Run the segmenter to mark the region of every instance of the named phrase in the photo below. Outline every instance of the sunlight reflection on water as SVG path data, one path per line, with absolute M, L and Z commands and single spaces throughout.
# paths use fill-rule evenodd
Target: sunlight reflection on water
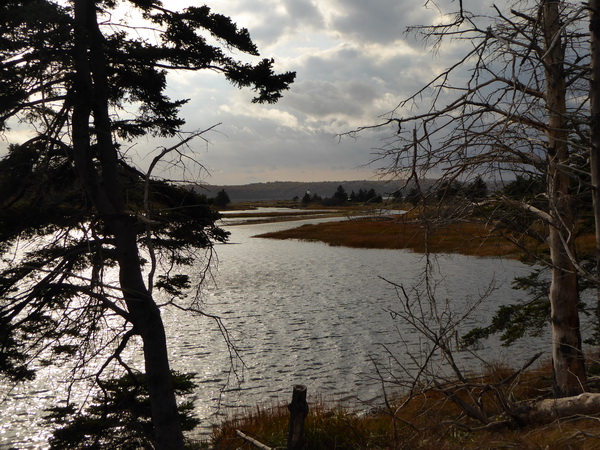
M 385 362 L 390 358 L 382 346 L 402 352 L 404 339 L 419 346 L 419 337 L 403 331 L 399 334 L 396 327 L 400 326 L 387 311 L 398 306 L 395 289 L 379 277 L 411 286 L 423 270 L 424 256 L 406 251 L 361 249 L 328 246 L 320 243 L 258 239 L 251 236 L 290 227 L 290 222 L 230 227 L 232 244 L 218 246 L 219 266 L 215 274 L 215 285 L 207 287 L 205 311 L 222 317 L 239 348 L 245 366 L 237 365 L 239 379 L 221 393 L 222 410 L 218 413 L 215 405 L 201 399 L 218 397 L 219 386 L 227 377 L 229 358 L 226 346 L 214 326 L 187 323 L 184 317 L 174 316 L 180 336 L 174 342 L 180 342 L 183 336 L 192 345 L 182 352 L 182 346 L 177 343 L 182 370 L 196 370 L 206 364 L 212 369 L 199 374 L 201 385 L 197 409 L 205 425 L 218 420 L 229 407 L 251 407 L 257 403 L 288 402 L 292 384 L 307 384 L 310 398 L 323 397 L 335 401 L 339 400 L 359 406 L 379 401 L 382 391 L 370 358 Z M 498 287 L 469 325 L 488 318 L 498 305 L 514 301 L 521 294 L 509 288 L 513 276 L 528 274 L 528 268 L 518 262 L 447 255 L 436 260 L 445 279 L 437 288 L 439 296 L 456 304 L 460 310 L 470 301 L 475 301 L 494 279 Z M 531 356 L 536 349 L 546 349 L 544 338 L 517 344 L 508 351 L 500 347 L 497 342 L 487 342 L 486 350 L 493 360 L 517 364 Z M 464 354 L 464 362 L 477 371 L 481 363 Z
M 172 310 L 164 314 L 170 345 L 172 365 L 175 370 L 196 372 L 198 387 L 195 400 L 197 414 L 203 421 L 200 433 L 208 433 L 211 424 L 217 422 L 233 408 L 251 407 L 258 403 L 288 401 L 293 383 L 308 385 L 309 399 L 321 398 L 343 401 L 356 406 L 376 405 L 382 392 L 371 359 L 386 363 L 390 358 L 383 346 L 403 354 L 405 341 L 417 349 L 421 344 L 417 335 L 410 333 L 387 312 L 398 306 L 395 288 L 379 277 L 412 286 L 423 270 L 424 256 L 406 251 L 343 248 L 317 243 L 260 239 L 251 236 L 299 225 L 298 221 L 255 225 L 231 226 L 231 243 L 217 246 L 218 266 L 214 271 L 214 283 L 207 284 L 204 299 L 204 312 L 221 316 L 243 362 L 233 356 L 216 323 L 211 318 L 195 316 Z M 518 262 L 447 255 L 436 260 L 444 279 L 437 288 L 439 296 L 462 308 L 485 290 L 494 278 L 498 287 L 469 325 L 487 320 L 498 305 L 514 301 L 521 294 L 509 288 L 513 276 L 528 274 L 528 268 Z M 49 433 L 34 422 L 43 416 L 43 409 L 62 397 L 65 389 L 52 380 L 52 373 L 48 374 L 32 385 L 8 393 L 0 435 L 0 448 L 17 443 L 19 448 L 41 448 Z M 507 352 L 495 342 L 489 342 L 485 349 L 491 359 L 516 365 L 527 359 L 538 349 L 545 350 L 547 345 L 544 337 L 517 344 Z M 479 369 L 480 363 L 466 356 L 463 362 Z

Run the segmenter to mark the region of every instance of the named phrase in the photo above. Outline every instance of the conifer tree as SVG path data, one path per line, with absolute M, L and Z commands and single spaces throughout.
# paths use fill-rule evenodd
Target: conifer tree
M 214 13 L 206 6 L 172 10 L 157 0 L 73 0 L 67 3 L 49 0 L 4 0 L 0 6 L 0 131 L 13 126 L 28 127 L 32 138 L 12 146 L 10 152 L 0 163 L 0 248 L 4 261 L 0 267 L 0 371 L 16 380 L 34 377 L 30 361 L 49 352 L 58 363 L 62 354 L 82 368 L 99 357 L 97 377 L 112 363 L 126 364 L 121 355 L 133 336 L 141 337 L 156 448 L 182 448 L 183 442 L 167 351 L 167 339 L 157 300 L 193 309 L 193 303 L 185 298 L 191 284 L 189 267 L 201 264 L 213 241 L 225 239 L 227 234 L 214 225 L 216 217 L 202 196 L 154 177 L 152 171 L 162 157 L 187 158 L 182 150 L 198 133 L 182 134 L 185 122 L 178 112 L 187 99 L 170 99 L 165 93 L 168 72 L 207 69 L 221 73 L 235 86 L 254 89 L 256 103 L 275 103 L 293 80 L 295 73 L 274 73 L 272 59 L 261 59 L 246 29 L 240 29 L 227 17 Z M 145 173 L 124 156 L 123 147 L 145 134 L 175 139 L 173 146 L 162 150 Z M 153 30 L 151 39 L 130 31 L 135 24 L 117 22 L 119 7 L 134 8 L 144 20 L 138 27 Z M 231 49 L 258 58 L 255 63 L 240 62 L 229 55 Z M 23 253 L 18 245 L 25 240 L 33 244 Z

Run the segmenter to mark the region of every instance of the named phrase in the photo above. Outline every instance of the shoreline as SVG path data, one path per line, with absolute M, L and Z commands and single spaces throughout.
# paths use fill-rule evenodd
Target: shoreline
M 291 229 L 257 235 L 256 237 L 274 239 L 293 239 L 323 242 L 332 246 L 342 246 L 358 248 L 372 248 L 398 250 L 408 250 L 420 253 L 457 253 L 471 256 L 486 257 L 497 257 L 517 259 L 523 255 L 523 251 L 487 226 L 476 222 L 466 222 L 448 223 L 441 227 L 417 221 L 405 221 L 400 218 L 393 220 L 387 218 L 383 220 L 375 219 L 346 220 L 304 225 Z
M 475 216 L 466 219 L 438 222 L 425 220 L 415 211 L 404 214 L 393 214 L 403 206 L 394 204 L 395 208 L 372 208 L 356 205 L 331 208 L 314 208 L 280 203 L 274 204 L 254 204 L 244 204 L 245 213 L 238 212 L 240 205 L 228 210 L 223 219 L 234 218 L 239 221 L 228 226 L 288 221 L 315 218 L 343 218 L 317 224 L 306 224 L 298 227 L 270 233 L 260 234 L 254 237 L 285 240 L 293 239 L 325 243 L 332 246 L 343 246 L 356 248 L 397 249 L 407 250 L 419 253 L 451 253 L 471 256 L 531 260 L 547 251 L 547 246 L 524 235 L 512 236 L 493 226 L 486 219 Z M 576 240 L 578 252 L 591 253 L 595 251 L 595 237 L 593 233 L 582 233 Z M 246 212 L 255 208 L 289 208 L 288 212 Z M 519 241 L 519 245 L 510 241 L 511 237 Z

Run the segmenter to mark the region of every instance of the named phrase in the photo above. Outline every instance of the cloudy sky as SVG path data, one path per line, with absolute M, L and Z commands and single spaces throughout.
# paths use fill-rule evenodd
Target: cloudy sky
M 372 124 L 456 59 L 464 42 L 448 45 L 434 53 L 421 41 L 405 34 L 406 26 L 430 24 L 443 20 L 439 9 L 425 0 L 206 0 L 206 4 L 215 12 L 229 16 L 241 27 L 247 28 L 263 57 L 274 58 L 277 72 L 296 71 L 297 79 L 276 105 L 258 105 L 250 103 L 254 93 L 233 87 L 220 75 L 212 72 L 192 73 L 177 72 L 170 76 L 167 94 L 173 99 L 190 98 L 182 111 L 187 131 L 203 130 L 220 124 L 205 135 L 206 141 L 197 140 L 192 145 L 198 159 L 208 171 L 190 174 L 195 179 L 208 184 L 243 184 L 273 181 L 338 181 L 376 178 L 375 171 L 382 163 L 370 165 L 374 151 L 394 130 L 390 129 L 361 133 L 357 139 L 338 136 L 357 127 Z M 158 145 L 170 146 L 176 142 L 158 142 L 141 140 L 130 149 L 128 155 L 139 160 L 141 167 L 148 164 Z M 490 14 L 491 0 L 463 0 L 464 6 L 476 13 Z M 163 2 L 169 9 L 178 9 L 196 3 L 190 0 L 168 0 Z M 458 0 L 435 0 L 445 13 L 457 10 Z
M 459 49 L 452 45 L 434 55 L 421 41 L 406 36 L 405 30 L 408 25 L 429 24 L 441 20 L 439 9 L 424 7 L 425 0 L 210 0 L 205 2 L 213 11 L 230 16 L 241 27 L 246 27 L 261 51 L 261 57 L 274 57 L 277 71 L 297 71 L 296 81 L 276 105 L 251 104 L 252 91 L 235 89 L 216 73 L 177 73 L 170 77 L 169 95 L 173 98 L 191 98 L 190 102 L 183 110 L 187 130 L 205 129 L 219 122 L 217 129 L 205 135 L 209 143 L 197 141 L 194 147 L 201 161 L 211 174 L 202 174 L 202 181 L 211 184 L 242 184 L 273 181 L 338 181 L 374 178 L 377 165 L 367 165 L 373 158 L 373 151 L 392 130 L 363 133 L 356 140 L 337 136 L 359 126 L 375 123 L 378 117 L 394 108 L 403 97 L 411 93 L 449 64 Z M 466 7 L 489 13 L 480 0 L 464 0 Z M 436 2 L 447 12 L 457 10 L 456 1 L 444 0 Z M 190 4 L 189 0 L 172 0 L 165 3 L 171 8 Z M 143 155 L 146 150 L 142 142 L 134 150 Z

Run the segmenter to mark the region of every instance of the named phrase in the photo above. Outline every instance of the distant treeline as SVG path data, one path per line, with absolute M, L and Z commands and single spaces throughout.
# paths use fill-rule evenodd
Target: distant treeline
M 361 190 L 367 192 L 372 189 L 385 198 L 390 196 L 405 184 L 400 180 L 390 181 L 356 180 L 355 181 L 311 182 L 280 182 L 258 183 L 243 185 L 207 185 L 193 188 L 198 192 L 204 194 L 210 198 L 216 196 L 220 191 L 225 190 L 232 202 L 274 200 L 290 200 L 296 198 L 302 199 L 307 192 L 323 197 L 332 196 L 339 186 L 342 186 L 349 196 L 354 191 L 357 195 Z
M 301 200 L 303 204 L 315 203 L 319 203 L 325 206 L 337 206 L 349 203 L 383 203 L 383 196 L 377 192 L 374 188 L 366 189 L 360 188 L 356 193 L 353 189 L 349 194 L 341 183 L 330 197 L 323 197 L 316 193 L 312 194 L 308 190 L 301 199 L 297 196 L 292 199 L 295 201 Z M 397 190 L 387 197 L 397 198 L 401 191 Z
M 217 202 L 233 203 L 246 201 L 295 200 L 305 203 L 312 202 L 320 202 L 324 204 L 334 204 L 341 201 L 366 203 L 389 199 L 416 204 L 424 195 L 431 200 L 449 200 L 458 197 L 474 200 L 482 198 L 508 186 L 518 185 L 519 179 L 523 182 L 522 177 L 502 183 L 494 181 L 484 181 L 481 177 L 477 176 L 472 179 L 461 181 L 455 180 L 451 181 L 431 179 L 420 179 L 418 188 L 412 180 L 407 183 L 403 180 L 385 181 L 362 180 L 344 181 L 308 182 L 279 182 L 257 183 L 242 185 L 211 185 L 193 186 L 194 190 Z

